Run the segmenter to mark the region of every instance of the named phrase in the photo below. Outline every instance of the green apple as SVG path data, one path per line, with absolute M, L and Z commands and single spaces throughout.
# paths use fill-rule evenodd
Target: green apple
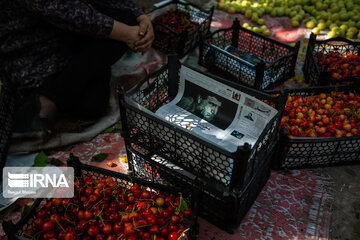
M 324 9 L 323 6 L 323 4 L 322 3 L 318 1 L 317 3 L 316 1 L 316 5 L 315 5 L 317 10 L 320 11 Z
M 312 32 L 317 35 L 319 35 L 321 30 L 318 28 L 316 27 L 312 29 Z
M 346 21 L 350 18 L 349 17 L 347 12 L 341 12 L 340 15 L 340 20 L 345 21 Z
M 334 23 L 336 21 L 339 20 L 340 17 L 338 13 L 335 13 L 331 15 L 330 18 Z
M 337 28 L 337 25 L 333 23 L 329 26 L 330 31 L 331 30 L 333 30 L 336 26 Z
M 317 28 L 321 29 L 319 30 L 324 30 L 326 28 L 326 24 L 322 22 L 321 22 L 317 24 Z
M 265 8 L 265 12 L 266 14 L 270 14 L 270 13 L 272 9 L 271 7 L 267 6 Z
M 255 27 L 252 28 L 252 31 L 258 33 L 260 32 L 260 28 L 255 26 Z
M 354 38 L 354 35 L 356 35 L 352 32 L 348 32 L 350 31 L 346 32 L 346 38 L 350 38 L 348 39 Z
M 345 32 L 348 28 L 349 27 L 345 24 L 342 24 L 340 27 L 340 29 L 344 30 Z
M 251 17 L 252 22 L 257 23 L 257 22 L 259 18 L 258 19 L 258 14 L 255 12 L 254 12 Z
M 270 32 L 267 28 L 266 30 L 264 30 L 263 34 L 268 37 L 270 36 Z
M 358 29 L 355 27 L 351 27 L 348 29 L 348 33 L 349 31 L 354 33 L 355 34 L 359 33 L 358 32 Z
M 291 23 L 293 27 L 298 27 L 300 25 L 299 21 L 298 21 L 294 19 L 292 21 L 291 19 Z
M 244 28 L 246 28 L 250 27 L 249 23 L 246 23 L 242 24 L 243 29 Z
M 273 8 L 270 14 L 272 17 L 276 17 L 277 15 L 277 9 L 275 8 Z
M 283 7 L 279 7 L 277 10 L 277 15 L 280 16 L 284 16 L 285 12 Z
M 348 23 L 347 24 L 349 28 L 351 27 L 355 27 L 356 23 L 354 21 L 350 20 L 346 22 Z
M 306 28 L 312 29 L 313 28 L 314 28 L 316 23 L 314 22 L 316 21 L 310 21 L 306 23 Z
M 249 8 L 248 10 L 246 10 L 245 14 L 245 18 L 250 19 L 252 16 L 252 12 Z
M 260 29 L 263 33 L 266 29 L 267 31 L 267 29 L 266 25 L 262 25 L 260 28 Z
M 257 24 L 262 25 L 264 24 L 264 19 L 260 18 L 259 18 L 257 22 Z
M 329 38 L 333 38 L 337 36 L 335 31 L 329 31 L 328 34 L 327 34 Z
M 330 28 L 329 27 L 331 26 L 332 22 L 331 20 L 327 20 L 326 23 L 326 27 Z
M 331 13 L 336 13 L 340 11 L 340 8 L 336 5 L 334 6 L 332 6 L 330 10 Z

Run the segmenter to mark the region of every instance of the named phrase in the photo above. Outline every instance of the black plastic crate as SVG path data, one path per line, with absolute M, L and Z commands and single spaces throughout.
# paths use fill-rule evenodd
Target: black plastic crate
M 290 138 L 285 131 L 279 131 L 279 141 L 277 145 L 274 157 L 273 168 L 278 169 L 293 169 L 300 168 L 323 167 L 360 163 L 360 136 L 342 137 L 338 138 L 332 137 L 328 138 L 322 137 L 315 138 L 303 137 L 294 137 Z M 343 85 L 339 86 L 315 87 L 296 89 L 287 89 L 285 94 L 293 96 L 310 96 L 322 93 L 328 93 L 332 91 L 337 91 L 346 93 L 351 92 L 359 93 L 360 91 L 359 85 Z
M 10 138 L 12 133 L 12 129 L 14 121 L 15 102 L 14 93 L 11 84 L 5 76 L 1 76 L 0 79 L 0 169 L 4 168 L 7 153 L 10 142 Z M 0 173 L 0 178 L 2 175 L 2 170 Z
M 270 168 L 273 152 L 268 154 L 263 160 L 264 165 L 259 168 L 249 181 L 243 188 L 236 191 L 218 193 L 214 193 L 210 187 L 202 185 L 201 179 L 196 177 L 162 158 L 158 156 L 145 156 L 131 146 L 127 146 L 127 150 L 128 158 L 134 166 L 134 171 L 132 175 L 166 185 L 174 185 L 183 188 L 197 188 L 200 192 L 199 211 L 199 215 L 216 226 L 232 234 L 241 223 L 244 218 L 269 178 L 270 174 Z
M 213 7 L 208 11 L 202 9 L 198 7 L 193 4 L 182 1 L 173 0 L 158 8 L 149 13 L 148 14 L 152 20 L 155 36 L 152 46 L 166 53 L 177 53 L 181 58 L 188 53 L 198 45 L 200 36 L 204 36 L 210 32 L 210 28 L 214 7 Z M 194 29 L 185 30 L 178 32 L 171 28 L 171 23 L 165 24 L 156 21 L 156 17 L 160 16 L 164 14 L 168 11 L 178 11 L 178 10 L 186 13 L 189 17 L 189 21 L 196 23 L 196 25 Z
M 235 82 L 260 90 L 268 89 L 272 89 L 278 86 L 295 75 L 295 69 L 300 43 L 299 42 L 293 47 L 256 33 L 241 27 L 238 19 L 235 19 L 231 28 L 220 29 L 208 35 L 200 41 L 200 55 L 198 63 L 206 68 L 211 72 L 215 74 L 219 74 L 223 77 L 231 79 Z
M 191 189 L 180 189 L 176 187 L 172 187 L 161 184 L 159 184 L 142 179 L 133 177 L 128 175 L 89 165 L 82 164 L 77 157 L 76 157 L 71 154 L 68 162 L 68 166 L 73 167 L 76 177 L 89 176 L 93 178 L 104 177 L 110 177 L 115 178 L 115 180 L 125 186 L 129 187 L 136 183 L 150 191 L 161 192 L 167 194 L 172 194 L 177 195 L 181 192 L 184 198 L 191 206 L 192 211 L 186 230 L 181 236 L 181 240 L 189 239 L 196 240 L 197 238 L 199 227 L 197 222 L 198 206 L 198 201 L 199 197 L 197 193 Z M 29 239 L 24 237 L 25 231 L 30 228 L 35 218 L 36 211 L 42 208 L 47 201 L 51 201 L 51 199 L 38 198 L 34 202 L 31 208 L 25 216 L 20 221 L 15 224 L 9 221 L 3 222 L 3 228 L 9 240 L 22 239 Z
M 316 35 L 312 33 L 310 36 L 307 49 L 305 60 L 303 68 L 303 72 L 306 82 L 313 86 L 328 85 L 333 85 L 347 83 L 353 83 L 360 80 L 360 76 L 349 77 L 337 79 L 331 77 L 330 71 L 326 69 L 320 69 L 318 64 L 316 60 L 316 55 L 320 53 L 325 54 L 329 53 L 331 51 L 337 52 L 341 54 L 347 54 L 351 53 L 355 55 L 360 56 L 360 43 L 352 41 L 346 38 L 340 37 L 333 38 L 325 40 L 316 40 Z
M 170 62 L 159 70 L 151 74 L 141 81 L 132 91 L 125 93 L 119 89 L 120 112 L 123 129 L 122 136 L 124 137 L 126 146 L 131 146 L 145 156 L 151 156 L 156 155 L 164 159 L 200 179 L 202 184 L 209 187 L 216 194 L 239 189 L 248 184 L 259 168 L 264 164 L 263 160 L 274 148 L 278 139 L 278 128 L 284 99 L 282 95 L 274 96 L 218 78 L 217 80 L 261 100 L 266 100 L 272 103 L 279 112 L 267 125 L 254 146 L 247 144 L 238 147 L 237 151 L 230 152 L 211 143 L 183 128 L 176 126 L 154 114 L 159 107 L 170 101 L 176 96 L 179 77 L 179 64 L 177 59 L 169 58 Z M 129 168 L 134 171 L 134 167 L 129 160 Z

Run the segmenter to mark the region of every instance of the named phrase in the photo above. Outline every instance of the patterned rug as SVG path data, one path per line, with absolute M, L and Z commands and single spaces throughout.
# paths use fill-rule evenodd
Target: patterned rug
M 294 170 L 290 172 L 282 172 L 272 171 L 270 179 L 254 203 L 235 234 L 230 235 L 203 219 L 199 219 L 200 227 L 198 240 L 205 240 L 280 239 L 314 239 L 316 240 L 327 239 L 330 216 L 331 194 L 331 179 L 321 176 L 316 175 L 309 171 L 303 170 Z M 101 134 L 90 141 L 75 145 L 70 150 L 56 151 L 48 157 L 57 158 L 65 162 L 70 153 L 76 154 L 83 163 L 97 166 L 120 172 L 126 173 L 127 168 L 127 164 L 119 159 L 127 155 L 124 146 L 124 142 L 119 133 L 109 133 L 107 134 Z M 12 205 L 0 213 L 0 220 L 11 220 L 16 223 L 21 218 L 21 206 L 32 201 L 29 199 L 20 199 Z M 94 155 L 100 154 L 105 153 L 108 155 L 104 161 L 100 162 L 91 161 Z M 0 226 L 0 239 L 6 239 Z M 110 161 L 117 165 L 111 168 L 106 164 Z

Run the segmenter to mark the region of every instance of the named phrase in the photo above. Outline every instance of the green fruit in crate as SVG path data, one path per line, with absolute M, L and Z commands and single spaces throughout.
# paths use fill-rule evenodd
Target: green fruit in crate
M 277 9 L 275 8 L 273 9 L 272 10 L 270 14 L 272 17 L 276 17 L 277 15 Z
M 352 19 L 354 22 L 358 22 L 360 20 L 360 16 L 358 14 L 360 13 L 355 14 L 352 18 Z
M 296 15 L 293 19 L 300 22 L 301 20 L 302 22 L 303 17 L 300 15 Z
M 246 10 L 245 14 L 245 18 L 250 19 L 252 16 L 252 11 L 248 9 L 249 10 Z
M 346 22 L 348 23 L 347 24 L 349 28 L 351 27 L 355 27 L 356 25 L 356 23 L 354 21 L 350 20 Z
M 348 13 L 344 12 L 341 12 L 340 15 L 340 20 L 345 21 L 347 21 L 349 18 Z
M 298 5 L 296 5 L 293 9 L 298 12 L 301 12 L 302 10 L 302 6 Z
M 277 11 L 277 15 L 280 16 L 284 16 L 285 12 L 284 8 L 283 7 L 279 7 Z
M 334 31 L 329 31 L 327 35 L 328 35 L 329 38 L 333 38 L 336 37 L 336 32 Z
M 247 29 L 247 28 L 251 26 L 247 23 L 244 23 L 242 26 L 242 27 Z
M 340 37 L 344 37 L 345 35 L 345 31 L 342 29 L 339 30 L 339 35 Z
M 310 29 L 314 28 L 315 26 L 315 21 L 310 21 L 306 23 L 306 27 Z
M 263 8 L 258 8 L 257 13 L 258 11 L 258 16 L 261 16 L 265 14 L 265 9 Z
M 267 29 L 263 31 L 263 34 L 268 37 L 271 35 L 270 31 Z
M 331 26 L 332 22 L 331 20 L 327 20 L 326 23 L 325 23 L 327 28 L 329 28 Z
M 321 2 L 317 2 L 316 5 L 315 4 L 317 10 L 319 11 L 323 10 L 323 4 Z
M 357 36 L 358 39 L 360 39 L 360 31 Z
M 236 9 L 233 7 L 231 6 L 227 8 L 227 12 L 231 14 L 232 14 L 236 13 Z
M 292 11 L 289 16 L 291 18 L 295 17 L 297 14 L 297 12 L 296 11 Z
M 265 7 L 265 12 L 266 14 L 270 14 L 270 13 L 272 10 L 272 8 L 268 6 Z
M 257 23 L 257 22 L 259 18 L 258 19 L 258 14 L 257 13 L 253 13 L 251 18 L 252 22 Z
M 348 32 L 354 32 L 352 33 L 356 34 L 358 33 L 358 29 L 355 27 L 350 27 L 348 30 Z
M 343 22 L 339 20 L 338 20 L 336 22 L 335 20 L 335 24 L 338 26 L 341 26 Z
M 342 24 L 340 27 L 340 29 L 344 30 L 345 32 L 348 28 L 349 27 L 345 24 Z
M 340 18 L 338 13 L 334 13 L 336 14 L 331 15 L 331 17 L 330 17 L 333 22 L 339 20 L 339 18 Z
M 225 8 L 225 4 L 221 2 L 220 1 L 217 5 L 217 8 L 221 10 L 224 10 Z
M 293 20 L 291 21 L 292 27 L 298 27 L 300 25 L 299 21 L 295 20 Z
M 320 18 L 324 20 L 326 20 L 330 17 L 329 16 L 326 12 L 322 12 L 320 15 Z
M 253 27 L 252 30 L 253 32 L 258 33 L 260 32 L 260 28 L 258 27 Z
M 309 0 L 302 0 L 302 5 L 305 6 L 311 1 Z
M 285 8 L 285 15 L 288 16 L 290 15 L 291 11 L 291 9 L 289 8 Z
M 318 15 L 318 11 L 315 9 L 314 8 L 311 12 L 311 13 L 313 16 L 317 16 Z
M 320 22 L 319 24 L 318 22 L 317 28 L 321 29 L 319 30 L 324 30 L 326 28 L 326 24 L 322 22 Z
M 333 23 L 329 26 L 330 31 L 331 30 L 333 30 L 336 26 L 337 28 L 337 25 Z
M 333 5 L 330 10 L 331 13 L 336 13 L 340 11 L 340 10 L 339 6 L 335 5 Z
M 315 35 L 319 35 L 321 30 L 318 28 L 316 27 L 312 29 L 312 33 L 317 34 Z
M 242 7 L 241 7 L 239 11 L 238 12 L 242 13 L 240 14 L 245 14 L 246 9 Z
M 260 28 L 260 30 L 263 34 L 267 29 L 266 25 L 262 25 Z
M 349 1 L 347 1 L 346 4 L 347 11 L 348 9 L 349 11 L 353 9 L 354 7 L 354 6 L 353 2 Z
M 349 39 L 353 38 L 355 34 L 353 32 L 349 32 L 349 30 L 346 34 L 346 38 L 350 38 Z
M 259 25 L 263 25 L 264 23 L 264 19 L 260 18 L 260 20 L 259 18 L 257 22 Z

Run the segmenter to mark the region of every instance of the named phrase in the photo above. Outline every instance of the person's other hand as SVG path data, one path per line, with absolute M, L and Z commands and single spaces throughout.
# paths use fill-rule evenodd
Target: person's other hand
M 138 26 L 130 26 L 120 22 L 114 20 L 114 23 L 113 28 L 109 36 L 110 39 L 112 39 L 124 42 L 130 49 L 136 52 L 137 51 L 135 48 L 135 43 L 142 39 L 143 38 L 139 35 L 140 27 Z
M 135 51 L 141 52 L 143 53 L 147 51 L 151 46 L 154 39 L 154 34 L 153 27 L 151 21 L 151 20 L 148 16 L 144 15 L 140 15 L 137 19 L 137 21 L 139 24 L 139 30 L 138 34 L 142 37 L 140 40 L 135 43 Z
M 142 38 L 139 34 L 139 26 L 128 26 L 127 35 L 125 42 L 129 48 L 135 52 L 139 52 L 139 51 L 136 47 L 136 43 L 140 41 Z

